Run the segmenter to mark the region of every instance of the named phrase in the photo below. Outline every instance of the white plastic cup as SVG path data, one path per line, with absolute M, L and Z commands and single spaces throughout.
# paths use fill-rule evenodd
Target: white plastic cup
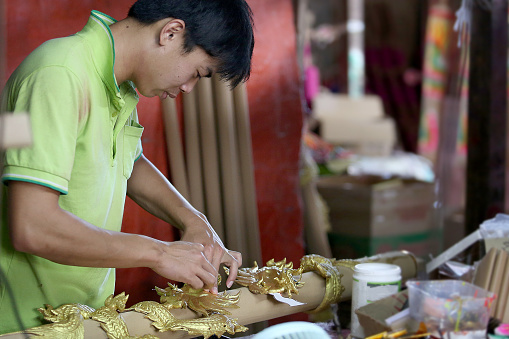
M 352 291 L 351 326 L 350 325 L 352 337 L 361 338 L 365 337 L 363 329 L 359 323 L 357 315 L 355 312 L 357 309 L 370 303 L 394 294 L 399 292 L 401 288 L 401 269 L 399 266 L 385 263 L 364 263 L 357 264 L 354 268 Z

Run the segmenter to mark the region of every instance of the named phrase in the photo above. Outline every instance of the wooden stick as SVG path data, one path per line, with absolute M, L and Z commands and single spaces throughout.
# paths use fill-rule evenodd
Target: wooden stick
M 168 98 L 161 101 L 165 131 L 171 175 L 172 182 L 176 188 L 184 198 L 189 199 L 189 191 L 186 170 L 184 153 L 181 136 L 177 109 L 175 99 Z
M 190 93 L 183 94 L 183 100 L 185 139 L 185 144 L 187 164 L 187 171 L 190 194 L 190 202 L 199 211 L 204 212 L 204 206 L 202 170 L 199 123 L 197 111 L 197 100 L 195 91 L 191 91 Z

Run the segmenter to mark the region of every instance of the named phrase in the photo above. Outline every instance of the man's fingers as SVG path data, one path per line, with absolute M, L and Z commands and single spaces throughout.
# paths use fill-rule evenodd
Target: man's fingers
M 242 265 L 242 254 L 240 252 L 234 251 L 229 251 L 230 254 L 234 257 L 238 264 L 238 267 L 241 267 Z
M 217 271 L 210 262 L 206 259 L 204 254 L 202 252 L 202 258 L 197 262 L 190 262 L 188 266 L 189 270 L 186 277 L 187 283 L 196 289 L 209 288 L 213 286 L 217 280 Z
M 217 282 L 218 270 L 207 258 L 205 254 L 206 247 L 201 244 L 182 241 L 172 242 L 167 244 L 165 255 L 160 261 L 161 265 L 157 267 L 153 268 L 156 272 L 170 279 L 183 282 L 197 289 L 204 288 L 212 288 Z
M 242 262 L 242 258 L 240 253 L 235 251 L 228 251 L 224 254 L 222 262 L 229 267 L 229 273 L 226 284 L 227 287 L 230 288 L 234 282 L 237 276 L 238 268 Z
M 215 245 L 213 249 L 213 253 L 212 257 L 210 261 L 212 265 L 216 271 L 216 278 L 213 285 L 211 287 L 211 292 L 215 294 L 219 293 L 218 292 L 217 283 L 217 278 L 222 260 L 222 258 L 225 252 L 225 249 L 221 247 L 217 246 L 217 244 Z
M 202 286 L 198 288 L 209 288 L 214 285 L 217 280 L 217 273 L 213 273 L 207 270 L 202 270 L 197 273 L 197 275 L 202 282 Z
M 208 245 L 204 245 L 204 250 L 203 252 L 208 261 L 212 263 L 215 254 L 214 247 L 214 246 L 210 244 Z

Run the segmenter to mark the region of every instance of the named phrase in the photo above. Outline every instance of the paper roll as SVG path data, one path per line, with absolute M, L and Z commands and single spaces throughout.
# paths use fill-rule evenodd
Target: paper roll
M 506 305 L 509 304 L 509 255 L 504 250 L 505 262 L 504 267 L 501 267 L 501 282 L 498 294 L 497 293 L 496 304 L 495 318 L 502 320 L 506 318 L 503 322 L 505 323 L 509 322 L 509 313 L 505 318 L 504 316 Z
M 184 152 L 180 130 L 177 107 L 174 99 L 168 98 L 161 101 L 163 119 L 169 159 L 172 183 L 184 198 L 189 199 L 189 191 L 186 170 Z
M 240 158 L 241 182 L 242 187 L 241 191 L 243 198 L 243 206 L 245 221 L 245 228 L 247 248 L 245 255 L 245 262 L 261 262 L 262 258 L 260 240 L 257 204 L 255 184 L 253 158 L 249 110 L 248 103 L 247 91 L 245 83 L 242 83 L 233 90 L 233 95 L 235 111 L 239 158 Z
M 202 153 L 204 189 L 205 209 L 205 214 L 218 235 L 221 239 L 225 239 L 224 223 L 221 199 L 221 193 L 218 146 L 217 134 L 216 129 L 217 125 L 214 110 L 214 101 L 212 89 L 212 80 L 209 78 L 201 78 L 196 87 L 198 102 L 198 110 L 200 126 Z
M 199 125 L 199 120 L 197 110 L 197 99 L 195 91 L 190 91 L 192 92 L 183 94 L 184 127 L 185 133 L 185 151 L 188 182 L 190 195 L 189 200 L 194 207 L 201 212 L 205 212 L 203 189 L 202 167 Z
M 489 290 L 493 269 L 496 259 L 498 255 L 498 252 L 496 248 L 492 248 L 484 257 L 481 261 L 476 271 L 473 283 L 477 286 Z
M 238 152 L 238 146 L 235 133 L 235 122 L 233 100 L 232 93 L 227 85 L 216 76 L 213 76 L 213 88 L 214 90 L 219 137 L 222 191 L 224 213 L 226 244 L 227 248 L 238 251 L 242 253 L 246 253 L 246 240 L 244 235 L 245 219 L 242 207 L 243 206 L 241 188 L 240 170 Z
M 507 275 L 507 272 L 503 271 L 506 265 L 508 254 L 503 250 L 499 248 L 498 253 L 495 263 L 494 263 L 492 275 L 489 288 L 488 289 L 489 291 L 494 293 L 497 297 L 491 307 L 490 312 L 490 316 L 494 317 L 498 308 L 498 304 L 502 301 L 499 298 L 500 294 L 500 290 L 502 285 L 502 281 L 504 274 Z

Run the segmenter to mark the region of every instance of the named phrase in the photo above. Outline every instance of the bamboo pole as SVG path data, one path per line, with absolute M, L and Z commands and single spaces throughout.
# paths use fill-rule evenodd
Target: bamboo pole
M 171 174 L 173 184 L 184 198 L 189 199 L 189 191 L 186 170 L 184 153 L 179 125 L 178 113 L 175 100 L 170 98 L 161 101 L 166 140 Z
M 245 257 L 245 262 L 262 262 L 259 228 L 257 202 L 256 195 L 253 160 L 250 121 L 247 92 L 245 82 L 235 88 L 233 92 L 236 122 L 236 127 L 239 150 L 243 204 L 245 223 L 247 250 Z
M 221 201 L 221 190 L 219 166 L 218 144 L 216 128 L 216 122 L 214 110 L 214 100 L 212 90 L 212 80 L 208 78 L 201 78 L 197 85 L 198 109 L 200 128 L 202 153 L 203 175 L 204 187 L 205 213 L 211 224 L 220 238 L 224 240 L 224 226 L 223 213 Z
M 202 171 L 201 152 L 200 142 L 199 123 L 197 108 L 197 100 L 195 91 L 190 91 L 192 92 L 183 94 L 183 100 L 185 139 L 185 145 L 187 165 L 187 173 L 191 204 L 199 211 L 204 212 L 204 204 Z

